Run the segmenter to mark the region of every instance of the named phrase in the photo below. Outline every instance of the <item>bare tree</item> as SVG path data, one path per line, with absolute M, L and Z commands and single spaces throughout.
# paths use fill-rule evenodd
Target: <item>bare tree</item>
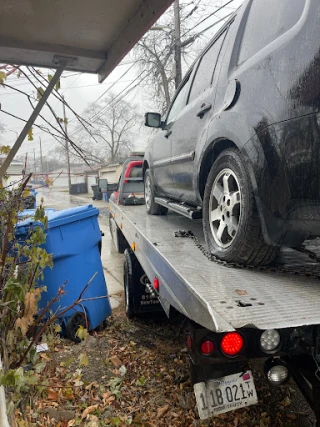
M 172 6 L 163 16 L 140 41 L 134 49 L 135 60 L 138 64 L 141 78 L 141 83 L 149 93 L 151 99 L 156 101 L 161 112 L 167 111 L 175 89 L 175 49 L 177 33 Z M 209 0 L 180 0 L 180 30 L 179 47 L 181 51 L 182 60 L 182 65 L 185 71 L 196 58 L 208 40 L 199 29 L 199 25 L 213 15 L 219 23 L 219 15 L 215 16 L 215 12 L 221 12 L 221 16 L 229 16 L 228 13 L 232 11 L 232 7 L 228 7 L 233 0 L 217 1 L 213 3 Z M 197 40 L 199 42 L 195 45 L 192 44 Z
M 175 31 L 173 11 L 171 7 L 168 12 L 164 15 L 140 41 L 137 45 L 134 51 L 136 61 L 139 65 L 141 75 L 143 79 L 143 85 L 149 90 L 150 96 L 158 101 L 158 107 L 163 112 L 167 110 L 175 89 L 175 63 L 174 59 L 175 51 L 175 42 L 176 36 Z M 182 56 L 184 56 L 187 47 L 193 40 L 193 35 L 188 30 L 192 25 L 203 13 L 203 0 L 192 1 L 188 0 L 180 0 L 181 41 L 180 46 Z
M 122 157 L 126 156 L 133 145 L 135 137 L 134 131 L 141 119 L 137 113 L 136 108 L 123 99 L 118 98 L 114 94 L 110 93 L 109 95 L 93 105 L 87 110 L 86 119 L 91 123 L 90 150 L 92 160 L 97 159 L 106 159 L 112 163 Z M 77 143 L 84 151 L 88 146 L 88 139 L 84 134 L 81 130 L 77 137 Z
M 18 67 L 14 65 L 2 65 L 0 68 L 0 89 L 4 88 L 8 88 L 12 90 L 17 94 L 26 97 L 32 110 L 34 110 L 37 103 L 40 100 L 52 78 L 50 74 L 47 75 L 31 67 Z M 45 106 L 52 115 L 54 119 L 54 123 L 48 119 L 40 112 L 38 119 L 33 125 L 28 132 L 28 140 L 31 141 L 34 139 L 34 130 L 40 130 L 48 134 L 57 142 L 64 147 L 66 138 L 71 147 L 77 154 L 81 158 L 87 163 L 86 155 L 81 148 L 77 146 L 73 140 L 66 134 L 63 124 L 64 120 L 57 115 L 47 99 Z M 52 97 L 56 98 L 68 108 L 75 116 L 78 121 L 80 126 L 90 135 L 90 124 L 83 118 L 77 114 L 59 93 L 60 81 L 58 81 L 52 93 Z M 33 89 L 32 93 L 22 90 L 14 85 L 8 78 L 14 74 L 19 78 L 26 80 Z M 18 116 L 12 112 L 7 110 L 7 106 L 4 101 L 1 105 L 0 113 L 7 115 L 26 124 L 27 120 Z M 7 130 L 0 125 L 0 132 Z

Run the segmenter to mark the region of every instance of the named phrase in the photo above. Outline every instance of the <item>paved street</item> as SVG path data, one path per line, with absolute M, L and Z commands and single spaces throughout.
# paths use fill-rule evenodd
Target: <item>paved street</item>
M 119 305 L 123 291 L 123 255 L 116 252 L 109 232 L 108 215 L 109 217 L 108 204 L 103 201 L 92 201 L 92 194 L 69 195 L 67 190 L 63 189 L 43 188 L 38 189 L 37 201 L 37 205 L 41 203 L 41 198 L 43 198 L 45 207 L 59 210 L 77 206 L 81 206 L 91 204 L 98 208 L 100 211 L 99 221 L 100 227 L 105 236 L 102 239 L 102 260 L 108 291 L 111 296 L 111 304 L 113 308 Z

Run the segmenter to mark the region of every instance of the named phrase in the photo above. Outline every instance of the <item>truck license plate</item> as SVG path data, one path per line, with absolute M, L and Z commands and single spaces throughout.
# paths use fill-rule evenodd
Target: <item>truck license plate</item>
M 256 404 L 258 400 L 253 378 L 251 371 L 248 371 L 243 374 L 235 374 L 205 382 L 201 382 L 194 385 L 194 390 L 200 418 L 204 419 L 250 405 Z

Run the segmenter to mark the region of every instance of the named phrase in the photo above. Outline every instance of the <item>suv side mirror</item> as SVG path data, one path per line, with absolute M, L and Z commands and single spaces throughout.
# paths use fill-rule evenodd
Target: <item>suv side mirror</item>
M 145 112 L 145 126 L 150 127 L 157 128 L 161 128 L 162 126 L 161 115 L 158 113 L 147 112 L 146 114 Z

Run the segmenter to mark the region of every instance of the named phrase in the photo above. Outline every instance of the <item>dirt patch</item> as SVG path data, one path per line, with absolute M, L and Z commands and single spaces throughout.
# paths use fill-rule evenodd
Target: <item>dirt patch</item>
M 46 426 L 92 426 L 124 426 L 129 425 L 155 427 L 163 426 L 178 427 L 198 427 L 202 426 L 221 427 L 255 426 L 264 427 L 310 427 L 314 425 L 314 417 L 309 407 L 293 383 L 278 389 L 268 385 L 260 369 L 259 362 L 252 364 L 259 400 L 258 405 L 232 412 L 207 421 L 200 421 L 197 417 L 192 387 L 189 377 L 189 362 L 182 325 L 182 320 L 178 317 L 171 321 L 164 319 L 127 321 L 122 306 L 115 310 L 108 322 L 107 328 L 90 337 L 84 342 L 77 344 L 63 340 L 51 355 L 44 356 L 47 360 L 47 368 L 44 376 L 39 379 L 39 383 L 48 382 L 43 398 L 38 400 L 22 414 L 18 418 L 28 419 L 29 425 Z M 63 420 L 63 411 L 67 411 L 68 419 Z M 81 361 L 85 364 L 79 367 Z

